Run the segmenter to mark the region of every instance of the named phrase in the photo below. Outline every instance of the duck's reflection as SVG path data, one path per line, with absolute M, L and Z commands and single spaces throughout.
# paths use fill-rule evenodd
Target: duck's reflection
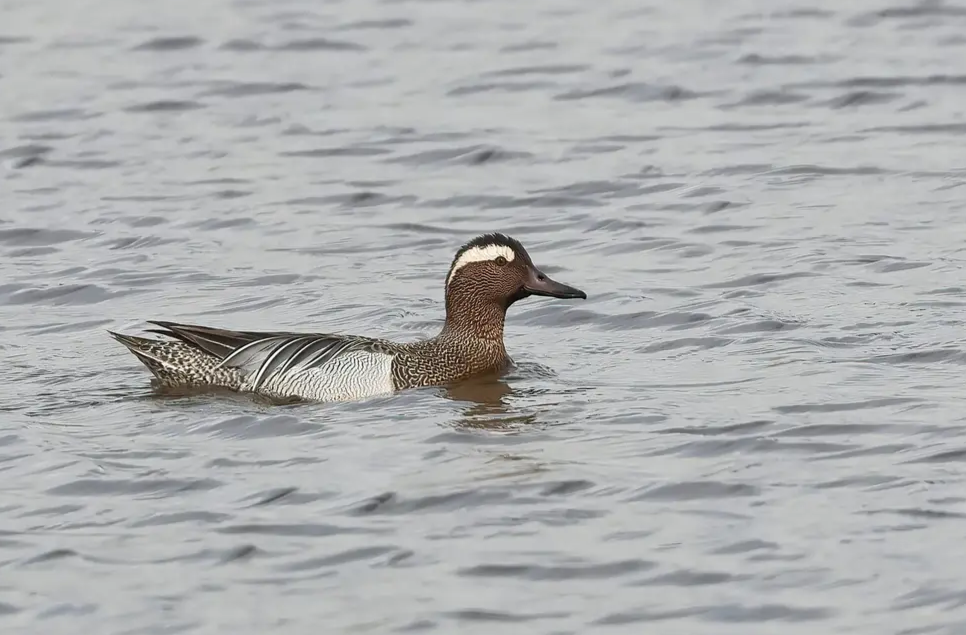
M 535 422 L 535 415 L 514 413 L 507 402 L 515 393 L 508 383 L 497 376 L 488 376 L 462 382 L 445 387 L 442 394 L 445 398 L 461 402 L 467 402 L 469 406 L 455 423 L 456 427 L 494 430 L 512 430 Z
M 520 396 L 521 390 L 515 390 L 499 375 L 481 377 L 442 387 L 439 393 L 443 397 L 467 406 L 452 425 L 457 428 L 470 428 L 494 431 L 514 431 L 536 422 L 536 414 L 525 414 L 509 405 L 513 395 Z M 174 400 L 187 399 L 190 404 L 195 397 L 214 396 L 247 402 L 269 407 L 297 407 L 319 403 L 295 398 L 289 399 L 214 389 L 209 387 L 194 389 L 182 387 L 172 388 L 154 385 L 151 391 L 142 397 L 151 399 Z

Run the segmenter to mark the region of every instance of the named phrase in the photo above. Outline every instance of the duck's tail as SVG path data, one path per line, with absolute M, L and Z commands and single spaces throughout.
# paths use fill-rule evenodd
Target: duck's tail
M 162 386 L 173 387 L 217 387 L 238 390 L 244 381 L 241 374 L 237 369 L 220 367 L 218 358 L 202 350 L 181 341 L 163 341 L 134 336 L 108 331 L 111 336 L 122 344 L 148 368 Z

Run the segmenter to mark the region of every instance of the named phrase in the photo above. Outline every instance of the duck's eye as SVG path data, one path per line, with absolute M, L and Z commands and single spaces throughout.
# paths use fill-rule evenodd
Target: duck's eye
M 497 265 L 502 267 L 503 266 L 507 264 L 507 260 L 506 258 L 502 256 L 498 256 L 494 261 Z

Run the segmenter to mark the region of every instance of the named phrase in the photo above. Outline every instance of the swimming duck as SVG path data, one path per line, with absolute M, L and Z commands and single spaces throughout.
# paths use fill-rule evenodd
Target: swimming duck
M 431 339 L 407 343 L 350 335 L 319 333 L 239 331 L 163 321 L 149 321 L 160 328 L 148 330 L 174 339 L 159 340 L 107 332 L 131 351 L 154 374 L 157 386 L 165 388 L 216 388 L 259 394 L 272 398 L 320 401 L 343 401 L 390 393 L 407 388 L 449 384 L 504 369 L 512 362 L 503 344 L 505 312 L 515 302 L 532 295 L 569 299 L 587 299 L 583 291 L 553 280 L 537 269 L 522 244 L 509 236 L 494 233 L 478 236 L 461 247 L 455 255 L 445 281 L 445 323 L 440 333 Z

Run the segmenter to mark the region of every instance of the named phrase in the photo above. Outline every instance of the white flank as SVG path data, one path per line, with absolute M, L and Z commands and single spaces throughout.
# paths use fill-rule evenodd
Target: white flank
M 514 250 L 506 245 L 491 244 L 483 246 L 471 248 L 464 252 L 454 264 L 447 279 L 447 285 L 449 284 L 458 270 L 470 263 L 494 260 L 501 256 L 509 262 L 514 260 L 515 254 Z
M 268 377 L 263 387 L 267 391 L 285 395 L 326 402 L 352 400 L 391 393 L 395 390 L 391 373 L 393 356 L 385 354 L 362 351 L 352 351 L 338 356 L 319 367 L 304 368 L 296 367 L 281 377 Z

